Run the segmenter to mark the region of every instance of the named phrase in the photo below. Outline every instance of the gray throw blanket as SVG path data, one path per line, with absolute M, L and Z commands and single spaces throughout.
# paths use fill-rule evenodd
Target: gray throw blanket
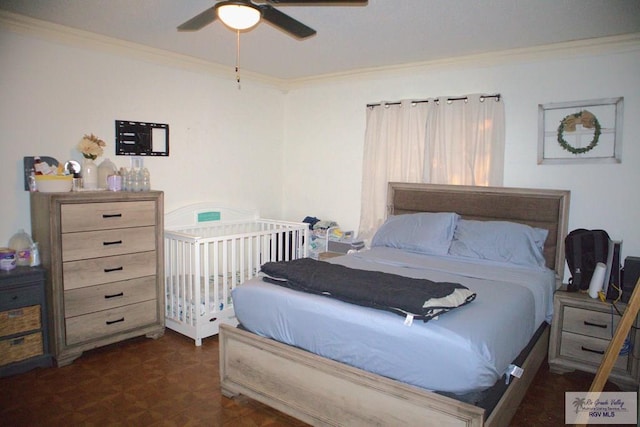
M 296 290 L 330 297 L 354 304 L 386 310 L 415 319 L 421 319 L 426 322 L 440 314 L 472 301 L 477 296 L 462 284 L 443 282 L 435 282 L 425 279 L 417 279 L 384 272 L 355 269 L 308 258 L 302 258 L 297 260 L 265 263 L 261 269 L 263 280 Z

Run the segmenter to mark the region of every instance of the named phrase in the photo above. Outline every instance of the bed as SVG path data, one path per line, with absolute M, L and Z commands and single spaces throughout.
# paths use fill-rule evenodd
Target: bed
M 510 349 L 513 359 L 505 361 L 505 354 L 494 355 L 491 344 L 480 344 L 480 353 L 488 353 L 491 363 L 479 374 L 465 366 L 466 354 L 441 352 L 408 345 L 405 353 L 424 357 L 428 351 L 443 359 L 450 353 L 453 365 L 441 370 L 446 373 L 456 366 L 472 380 L 447 381 L 447 375 L 431 375 L 424 383 L 406 374 L 386 370 L 383 362 L 372 368 L 361 368 L 359 361 L 339 360 L 351 351 L 366 356 L 380 353 L 363 329 L 361 337 L 344 345 L 343 356 L 326 354 L 323 348 L 338 346 L 331 335 L 340 336 L 347 327 L 333 319 L 323 318 L 323 313 L 337 311 L 346 303 L 312 295 L 325 301 L 312 303 L 318 310 L 312 317 L 316 323 L 329 325 L 324 331 L 309 330 L 308 342 L 289 344 L 288 334 L 304 336 L 306 326 L 296 329 L 295 325 L 302 323 L 297 313 L 276 300 L 263 300 L 279 317 L 281 336 L 273 339 L 256 325 L 260 318 L 252 319 L 252 309 L 238 316 L 246 329 L 221 326 L 220 331 L 220 371 L 222 393 L 229 397 L 239 394 L 246 395 L 313 425 L 374 425 L 495 426 L 508 425 L 547 352 L 550 307 L 553 291 L 559 284 L 563 275 L 564 259 L 563 241 L 566 234 L 569 199 L 569 191 L 389 183 L 388 218 L 408 218 L 418 212 L 455 212 L 468 224 L 502 221 L 525 224 L 538 230 L 547 230 L 541 261 L 546 266 L 545 291 L 523 292 L 537 302 L 529 315 L 517 316 L 504 327 L 506 337 L 520 342 Z M 428 339 L 433 330 L 444 329 L 469 315 L 480 317 L 489 304 L 482 278 L 469 277 L 468 271 L 485 270 L 491 277 L 491 269 L 471 263 L 461 280 L 479 294 L 476 300 L 424 324 L 383 326 L 390 331 L 384 342 L 411 333 L 424 333 L 424 340 Z M 365 253 L 335 258 L 334 263 L 364 269 L 373 262 L 370 257 L 379 258 L 391 272 L 411 271 L 409 275 L 424 274 L 395 249 L 375 247 Z M 391 319 L 395 314 L 363 307 L 367 317 L 361 324 Z M 434 280 L 447 279 L 451 273 L 444 270 L 441 257 L 435 256 Z M 523 369 L 521 377 L 502 376 L 502 369 L 511 362 Z M 492 389 L 498 390 L 483 400 L 490 405 L 478 405 L 476 395 Z M 247 292 L 252 287 L 261 290 L 269 287 L 257 280 L 248 282 Z M 352 349 L 355 341 L 362 341 L 369 346 L 366 351 Z M 424 263 L 423 254 L 410 254 L 420 266 Z M 513 332 L 515 328 L 529 328 L 525 337 Z M 461 349 L 466 345 L 451 339 L 453 348 Z M 529 310 L 518 301 L 513 310 Z M 347 322 L 357 322 L 339 311 Z M 388 341 L 392 346 L 407 345 L 400 342 Z M 505 291 L 495 297 L 510 298 Z M 236 308 L 246 307 L 250 304 L 236 303 Z M 498 340 L 501 334 L 494 334 L 493 339 Z

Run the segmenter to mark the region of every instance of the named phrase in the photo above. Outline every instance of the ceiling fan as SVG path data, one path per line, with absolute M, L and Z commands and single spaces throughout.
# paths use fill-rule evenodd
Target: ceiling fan
M 235 31 L 249 30 L 259 23 L 263 19 L 287 33 L 299 39 L 303 39 L 315 35 L 316 31 L 286 14 L 273 7 L 272 5 L 301 5 L 328 6 L 336 4 L 355 5 L 366 5 L 368 0 L 265 0 L 261 1 L 243 0 L 227 0 L 217 2 L 215 5 L 178 26 L 178 31 L 196 31 L 219 19 L 226 25 Z

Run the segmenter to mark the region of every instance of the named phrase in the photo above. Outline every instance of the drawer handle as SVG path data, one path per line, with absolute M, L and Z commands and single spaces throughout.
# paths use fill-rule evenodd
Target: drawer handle
M 9 319 L 21 317 L 24 315 L 24 310 L 22 309 L 15 309 L 17 310 L 12 310 L 8 312 L 8 317 Z
M 122 271 L 123 269 L 122 265 L 121 267 L 112 268 L 108 269 L 104 269 L 104 272 L 107 273 L 115 271 Z
M 584 351 L 595 353 L 603 355 L 605 352 L 602 350 L 596 350 L 587 348 L 583 346 L 581 346 L 581 349 Z
M 102 217 L 105 218 L 117 218 L 122 217 L 122 214 L 103 214 Z
M 116 297 L 120 297 L 124 296 L 124 294 L 123 292 L 119 292 L 121 293 L 110 295 L 105 295 L 105 299 L 116 298 Z
M 124 322 L 125 318 L 123 317 L 121 318 L 116 320 L 110 321 L 105 321 L 106 325 L 110 325 L 121 322 Z
M 103 246 L 105 246 L 121 244 L 123 243 L 122 240 L 119 240 L 117 241 L 103 242 Z
M 601 328 L 606 329 L 608 325 L 604 324 L 598 324 L 586 321 L 583 321 L 584 325 L 589 326 L 593 326 Z
M 21 345 L 24 344 L 25 340 L 25 338 L 24 337 L 21 337 L 14 339 L 10 341 L 10 345 L 13 346 Z

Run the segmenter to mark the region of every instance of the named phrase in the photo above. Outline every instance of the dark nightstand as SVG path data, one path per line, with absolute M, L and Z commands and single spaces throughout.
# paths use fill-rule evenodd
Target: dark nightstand
M 17 267 L 9 271 L 0 270 L 0 376 L 6 376 L 21 373 L 37 367 L 47 367 L 52 366 L 52 358 L 49 352 L 49 340 L 48 333 L 45 288 L 46 270 L 39 267 Z

